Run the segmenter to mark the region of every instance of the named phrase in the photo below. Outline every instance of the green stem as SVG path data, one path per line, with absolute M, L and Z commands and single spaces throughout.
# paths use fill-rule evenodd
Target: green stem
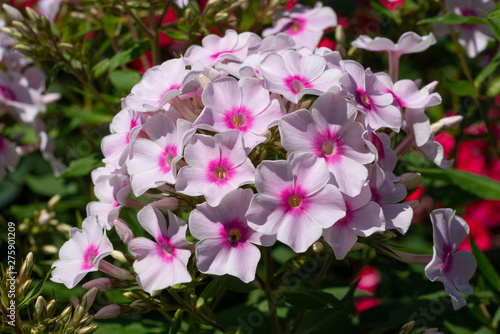
M 263 251 L 264 262 L 266 275 L 265 287 L 264 292 L 265 292 L 269 310 L 272 330 L 273 334 L 280 334 L 280 326 L 278 317 L 277 313 L 276 302 L 275 296 L 273 292 L 274 286 L 272 276 L 273 278 L 273 271 L 271 253 L 271 248 L 265 247 Z
M 153 34 L 144 22 L 139 18 L 137 16 L 134 11 L 129 8 L 127 2 L 127 0 L 124 0 L 123 3 L 124 8 L 128 15 L 132 17 L 143 31 L 147 34 L 149 38 L 153 38 L 154 36 Z
M 152 34 L 151 39 L 151 48 L 153 59 L 154 66 L 155 65 L 159 65 L 161 61 L 160 51 L 158 26 L 156 21 L 155 10 L 153 6 L 149 6 L 149 14 Z M 160 24 L 161 26 L 161 21 Z
M 329 256 L 325 261 L 314 283 L 313 284 L 312 289 L 315 290 L 319 288 L 328 270 L 328 269 L 333 261 L 333 257 Z M 306 309 L 302 308 L 299 313 L 294 323 L 291 331 L 290 334 L 292 334 L 296 332 L 306 312 Z
M 207 317 L 207 316 L 203 314 L 198 312 L 195 308 L 185 302 L 183 298 L 179 296 L 176 292 L 171 289 L 168 289 L 169 292 L 184 309 L 204 322 L 219 330 L 223 332 L 225 332 L 225 328 Z

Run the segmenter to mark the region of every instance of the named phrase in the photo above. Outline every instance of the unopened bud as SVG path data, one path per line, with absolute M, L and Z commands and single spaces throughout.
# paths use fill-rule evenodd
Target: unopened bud
M 394 232 L 390 231 L 384 231 L 386 232 L 382 233 L 382 237 L 384 240 L 396 238 L 397 236 Z
M 79 329 L 74 332 L 76 334 L 88 334 L 93 333 L 98 329 L 98 325 L 94 325 L 87 326 Z
M 22 264 L 19 274 L 19 282 L 25 282 L 31 275 L 32 270 L 34 263 L 33 253 L 29 252 L 26 257 Z
M 93 320 L 94 320 L 94 316 L 92 315 L 88 315 L 84 317 L 81 321 L 79 325 L 82 327 L 90 325 Z
M 360 250 L 364 248 L 364 245 L 358 242 L 356 242 L 350 250 L 351 251 L 353 252 L 356 251 Z
M 129 280 L 133 281 L 135 280 L 135 276 L 129 271 L 119 268 L 104 260 L 100 260 L 98 266 L 98 270 L 115 278 L 123 280 Z
M 18 293 L 17 297 L 20 299 L 22 299 L 28 291 L 31 286 L 33 280 L 29 279 L 21 285 L 18 289 Z
M 437 87 L 439 83 L 438 81 L 434 81 L 430 83 L 423 87 L 424 88 L 428 90 L 430 94 L 431 93 L 434 92 Z
M 337 44 L 346 45 L 346 36 L 343 28 L 340 24 L 336 26 L 335 33 L 335 40 Z
M 123 252 L 116 250 L 114 250 L 111 254 L 112 257 L 116 260 L 126 265 L 132 265 L 131 261 L 128 259 L 127 258 Z
M 111 304 L 102 308 L 94 315 L 95 319 L 105 319 L 114 318 L 120 315 L 121 311 L 121 309 L 120 305 L 116 304 Z
M 135 234 L 129 226 L 123 219 L 119 218 L 114 221 L 114 224 L 115 230 L 118 235 L 124 244 L 128 246 L 129 241 L 135 238 Z
M 261 135 L 264 136 L 266 138 L 264 142 L 262 144 L 268 143 L 271 139 L 272 135 L 271 131 L 267 130 Z
M 448 130 L 456 126 L 462 122 L 463 118 L 463 116 L 458 115 L 456 116 L 452 116 L 443 118 L 439 120 L 435 123 L 431 124 L 431 130 L 435 135 Z
M 405 186 L 407 190 L 412 190 L 417 188 L 420 184 L 423 178 L 422 177 L 420 173 L 406 173 L 399 176 L 400 183 L 401 183 Z
M 81 305 L 77 305 L 74 312 L 73 317 L 72 323 L 74 328 L 77 324 L 79 324 L 81 320 L 82 320 L 86 313 L 85 308 Z
M 123 285 L 121 282 L 110 278 L 104 277 L 100 278 L 99 278 L 91 280 L 82 285 L 83 288 L 87 290 L 94 288 L 98 289 L 99 291 L 103 291 L 110 290 L 114 288 L 120 287 L 120 285 Z
M 98 290 L 97 288 L 92 288 L 85 294 L 84 295 L 82 298 L 81 306 L 84 308 L 84 313 L 87 313 L 94 301 L 97 294 Z
M 27 45 L 23 44 L 16 44 L 15 46 L 14 44 L 14 49 L 24 54 L 29 55 L 35 50 L 31 47 Z
M 35 306 L 35 315 L 36 319 L 40 322 L 42 322 L 44 321 L 47 315 L 47 304 L 45 300 L 42 296 L 39 296 L 36 301 Z
M 40 15 L 34 10 L 30 7 L 28 5 L 25 9 L 26 13 L 31 20 L 35 22 L 38 22 L 40 19 Z
M 61 313 L 59 317 L 61 318 L 59 319 L 64 319 L 71 315 L 72 311 L 72 306 L 70 305 L 68 305 Z
M 153 292 L 152 290 L 151 297 L 155 297 L 159 295 L 160 293 L 161 295 L 162 290 L 154 290 Z
M 35 37 L 33 31 L 31 31 L 23 22 L 16 20 L 14 20 L 10 23 L 25 37 Z
M 131 308 L 141 310 L 146 308 L 147 307 L 147 303 L 143 300 L 136 300 L 130 304 L 130 306 Z
M 124 293 L 123 292 L 123 296 L 128 299 L 133 300 L 142 299 L 142 296 L 137 293 L 133 291 L 129 291 Z
M 59 232 L 65 233 L 69 233 L 69 230 L 74 227 L 71 227 L 73 226 L 63 223 L 61 223 L 57 225 L 56 228 Z
M 56 195 L 51 198 L 50 199 L 47 204 L 49 210 L 53 210 L 55 205 L 60 201 L 61 197 L 60 195 Z
M 2 27 L 1 31 L 10 36 L 17 39 L 21 39 L 22 38 L 22 34 L 21 34 L 16 30 L 12 28 L 8 27 Z
M 52 245 L 44 245 L 42 248 L 43 253 L 48 254 L 57 254 L 58 250 L 56 246 Z
M 44 225 L 48 222 L 51 217 L 51 214 L 45 210 L 41 210 L 38 217 L 38 222 L 40 225 Z
M 7 15 L 11 20 L 15 20 L 22 21 L 23 19 L 21 12 L 14 7 L 11 6 L 7 4 L 3 4 L 2 6 L 5 11 L 5 12 Z
M 47 309 L 47 317 L 50 318 L 54 315 L 57 304 L 57 303 L 56 299 L 51 299 L 47 304 L 46 311 Z
M 415 323 L 413 320 L 403 325 L 398 334 L 410 334 L 412 331 L 414 327 Z
M 315 242 L 312 246 L 313 251 L 316 253 L 320 253 L 323 249 L 324 248 L 322 243 L 320 241 L 316 241 L 318 242 Z
M 70 51 L 74 49 L 74 46 L 72 44 L 66 43 L 65 44 L 64 42 L 59 44 L 59 48 L 63 50 L 67 50 Z
M 165 197 L 153 203 L 153 206 L 158 209 L 166 211 L 169 210 L 171 211 L 175 211 L 178 207 L 179 202 L 177 198 L 173 197 Z
M 229 17 L 229 13 L 225 12 L 219 12 L 215 15 L 214 20 L 217 22 L 221 22 L 227 20 Z

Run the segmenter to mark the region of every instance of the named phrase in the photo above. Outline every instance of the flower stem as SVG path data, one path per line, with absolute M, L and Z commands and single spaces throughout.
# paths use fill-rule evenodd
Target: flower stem
M 272 278 L 273 276 L 272 260 L 271 255 L 271 248 L 267 247 L 263 248 L 264 266 L 265 264 L 266 279 L 264 292 L 265 292 L 269 310 L 271 323 L 272 333 L 275 334 L 280 334 L 280 328 L 279 321 L 277 313 L 276 302 L 275 296 L 273 292 L 274 286 Z

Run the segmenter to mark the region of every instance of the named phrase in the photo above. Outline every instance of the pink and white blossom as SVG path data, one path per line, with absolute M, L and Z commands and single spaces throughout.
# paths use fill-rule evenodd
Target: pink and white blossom
M 248 55 L 249 49 L 258 46 L 261 42 L 261 38 L 256 34 L 249 32 L 244 32 L 240 34 L 231 29 L 227 29 L 223 37 L 212 34 L 203 38 L 202 42 L 202 46 L 197 45 L 193 45 L 188 48 L 185 54 L 185 58 L 192 64 L 196 62 L 200 62 L 205 66 L 211 66 L 215 65 L 217 61 L 221 61 L 228 60 L 241 62 Z
M 104 225 L 109 231 L 113 226 L 114 221 L 117 219 L 122 208 L 126 204 L 128 196 L 130 192 L 130 185 L 128 176 L 124 175 L 115 175 L 108 177 L 101 177 L 96 184 L 94 190 L 95 195 L 99 201 L 94 201 L 87 204 L 87 216 L 96 216 Z
M 154 291 L 163 289 L 177 284 L 190 282 L 192 278 L 187 268 L 187 264 L 191 254 L 192 244 L 186 240 L 186 236 L 187 224 L 181 219 L 168 210 L 168 228 L 164 215 L 157 209 L 150 205 L 148 205 L 141 210 L 137 215 L 140 225 L 156 240 L 154 241 L 143 237 L 139 237 L 131 240 L 128 244 L 128 248 L 131 254 L 137 258 L 133 265 L 134 269 L 137 274 L 137 281 L 143 290 L 151 294 Z
M 377 77 L 372 73 L 370 69 L 364 69 L 362 65 L 354 61 L 347 60 L 341 62 L 343 68 L 345 73 L 339 80 L 341 86 L 348 96 L 350 100 L 365 116 L 365 125 L 370 131 L 374 131 L 383 127 L 387 127 L 399 133 L 402 122 L 402 116 L 400 110 L 392 105 L 393 101 L 393 96 L 389 93 L 384 93 L 380 91 Z
M 328 228 L 323 231 L 323 236 L 325 240 L 332 248 L 337 259 L 340 260 L 344 258 L 357 241 L 358 237 L 367 237 L 375 233 L 385 231 L 385 219 L 382 209 L 379 204 L 372 200 L 371 192 L 369 186 L 365 185 L 357 196 L 351 197 L 347 195 L 343 194 L 343 198 L 346 205 L 346 216 Z
M 277 124 L 278 121 L 285 112 L 284 108 L 281 102 L 277 99 L 271 100 L 269 92 L 265 90 L 260 80 L 253 78 L 244 78 L 239 81 L 231 77 L 225 77 L 217 80 L 206 85 L 202 98 L 205 107 L 200 115 L 194 124 L 194 127 L 220 132 L 232 129 L 238 130 L 242 132 L 245 149 L 249 152 L 258 144 L 263 142 L 266 138 L 263 135 L 267 129 Z
M 247 156 L 243 143 L 242 131 L 237 130 L 230 130 L 217 134 L 213 137 L 205 135 L 196 135 L 189 140 L 185 148 L 184 158 L 188 166 L 185 166 L 180 169 L 175 187 L 176 191 L 183 194 L 191 196 L 198 196 L 203 195 L 210 206 L 217 206 L 225 195 L 235 189 L 243 185 L 254 183 L 255 175 L 255 168 L 250 160 Z
M 182 157 L 183 148 L 187 140 L 194 134 L 195 130 L 190 122 L 183 119 L 178 119 L 176 124 L 166 116 L 162 114 L 157 114 L 148 120 L 143 129 L 148 138 L 137 138 L 132 144 L 130 155 L 130 159 L 127 163 L 127 169 L 130 176 L 130 182 L 133 192 L 136 196 L 140 196 L 150 188 L 156 188 L 166 183 L 175 184 L 176 181 L 177 163 Z
M 342 74 L 340 70 L 336 69 L 326 69 L 326 60 L 322 56 L 314 54 L 303 56 L 299 52 L 292 50 L 288 50 L 283 56 L 273 53 L 265 57 L 259 67 L 259 70 L 265 81 L 265 87 L 270 91 L 282 95 L 290 102 L 297 103 L 306 94 L 319 95 L 338 85 L 338 79 Z
M 375 132 L 365 131 L 363 134 L 363 138 L 368 148 L 375 158 L 375 162 L 387 173 L 391 175 L 397 163 L 398 159 L 397 155 L 391 147 L 391 140 L 388 135 L 382 132 Z
M 337 187 L 328 183 L 330 176 L 325 160 L 319 158 L 311 153 L 294 154 L 290 155 L 287 161 L 263 161 L 257 168 L 255 185 L 258 192 L 253 198 L 246 215 L 250 227 L 260 233 L 267 235 L 276 235 L 278 240 L 288 245 L 296 252 L 304 252 L 316 241 L 321 237 L 324 228 L 328 228 L 345 216 L 346 208 L 341 194 Z
M 446 291 L 451 297 L 453 306 L 455 310 L 459 309 L 466 305 L 466 301 L 459 292 L 460 291 L 465 294 L 471 294 L 473 291 L 469 281 L 473 276 L 477 266 L 476 258 L 469 252 L 464 250 L 457 251 L 458 246 L 462 243 L 469 233 L 469 227 L 463 219 L 455 215 L 454 209 L 436 209 L 431 214 L 431 219 L 433 227 L 433 257 L 425 269 L 425 274 L 432 282 L 437 281 L 442 282 Z
M 264 30 L 262 35 L 265 37 L 270 35 L 274 35 L 283 32 L 287 33 L 296 42 L 296 48 L 307 47 L 312 50 L 316 48 L 322 36 L 325 29 L 337 26 L 337 16 L 331 7 L 323 7 L 322 2 L 317 2 L 314 8 L 311 8 L 298 4 L 293 7 L 291 11 L 282 11 L 277 14 L 281 17 L 274 23 L 272 27 Z
M 38 3 L 38 7 L 41 15 L 43 15 L 50 22 L 54 22 L 55 19 L 60 9 L 61 3 L 65 1 L 66 0 L 40 0 Z
M 59 260 L 56 260 L 51 266 L 56 268 L 52 273 L 51 280 L 58 283 L 63 283 L 66 287 L 70 289 L 77 285 L 87 273 L 97 271 L 100 260 L 112 253 L 113 247 L 107 236 L 104 228 L 99 220 L 94 216 L 90 216 L 83 221 L 81 230 L 77 228 L 73 228 L 69 231 L 70 239 L 60 248 L 59 255 Z
M 198 205 L 191 213 L 189 219 L 189 228 L 191 235 L 200 241 L 196 245 L 197 268 L 203 273 L 217 275 L 229 274 L 237 277 L 246 283 L 254 280 L 257 267 L 260 257 L 260 250 L 254 245 L 271 246 L 276 241 L 275 236 L 263 235 L 253 230 L 248 226 L 245 215 L 253 195 L 252 189 L 236 189 L 226 195 L 217 207 L 212 207 L 205 203 Z
M 325 93 L 316 100 L 312 107 L 312 112 L 302 109 L 283 117 L 279 124 L 280 133 L 283 146 L 287 151 L 292 153 L 297 152 L 301 153 L 308 152 L 313 153 L 317 156 L 324 159 L 332 176 L 331 182 L 337 186 L 343 193 L 353 196 L 358 195 L 368 176 L 368 169 L 363 165 L 372 162 L 374 157 L 365 146 L 362 135 L 365 130 L 361 124 L 355 121 L 357 112 L 355 108 L 339 95 L 332 93 Z

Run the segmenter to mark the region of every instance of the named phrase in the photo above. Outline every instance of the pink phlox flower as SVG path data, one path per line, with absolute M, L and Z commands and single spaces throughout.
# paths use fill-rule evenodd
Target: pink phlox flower
M 448 168 L 452 166 L 455 160 L 447 160 L 445 155 L 443 146 L 438 142 L 433 140 L 434 136 L 430 126 L 430 122 L 422 107 L 422 109 L 407 109 L 405 115 L 405 123 L 404 128 L 407 135 L 395 149 L 398 156 L 401 156 L 411 148 L 415 148 L 426 158 L 433 162 L 441 168 Z
M 259 79 L 247 77 L 238 81 L 234 78 L 230 77 L 225 77 L 217 80 L 206 85 L 202 98 L 205 108 L 193 125 L 196 127 L 213 131 L 221 132 L 232 129 L 242 131 L 245 148 L 248 154 L 256 145 L 265 141 L 266 139 L 263 135 L 266 130 L 277 124 L 279 120 L 285 113 L 284 107 L 280 100 L 276 99 L 271 100 L 269 93 L 263 86 L 262 82 Z
M 304 252 L 316 241 L 321 237 L 324 228 L 328 228 L 345 216 L 345 203 L 338 188 L 329 183 L 330 175 L 326 162 L 311 153 L 292 153 L 286 161 L 263 161 L 257 168 L 255 184 L 258 193 L 253 197 L 249 208 L 246 214 L 249 226 L 258 232 L 267 235 L 277 235 L 277 239 L 291 247 L 296 252 Z
M 61 248 L 59 252 L 59 259 L 51 265 L 55 268 L 51 275 L 51 280 L 58 283 L 63 283 L 66 287 L 70 289 L 76 286 L 88 272 L 93 272 L 98 270 L 99 261 L 112 253 L 113 247 L 100 221 L 94 216 L 90 216 L 83 221 L 81 230 L 77 228 L 73 228 L 69 231 L 70 239 Z
M 262 39 L 256 34 L 249 32 L 244 32 L 240 34 L 231 29 L 227 29 L 223 38 L 213 34 L 203 37 L 202 46 L 197 45 L 193 45 L 188 48 L 185 54 L 185 58 L 192 64 L 197 61 L 201 62 L 205 66 L 213 66 L 219 61 L 223 61 L 227 60 L 240 62 L 247 57 L 250 48 L 255 48 L 261 43 Z
M 343 198 L 346 204 L 346 216 L 323 231 L 323 236 L 325 240 L 332 248 L 337 259 L 339 260 L 343 259 L 358 240 L 358 236 L 363 237 L 367 237 L 375 233 L 385 231 L 385 219 L 382 209 L 379 204 L 373 201 L 369 186 L 366 184 L 358 195 L 353 197 L 343 194 Z
M 259 45 L 248 50 L 248 56 L 241 61 L 235 61 L 227 60 L 223 62 L 217 62 L 215 66 L 218 69 L 226 71 L 231 75 L 237 78 L 248 77 L 256 77 L 262 80 L 262 76 L 259 71 L 258 67 L 266 56 L 271 53 L 276 53 L 282 55 L 291 48 L 295 46 L 295 43 L 291 37 L 284 33 L 278 33 L 280 34 L 267 36 Z
M 236 189 L 227 194 L 216 207 L 212 207 L 205 203 L 198 205 L 191 213 L 189 220 L 189 229 L 194 238 L 200 240 L 196 245 L 197 268 L 203 273 L 217 275 L 229 274 L 237 277 L 246 283 L 254 280 L 257 267 L 260 257 L 260 251 L 255 245 L 272 246 L 276 240 L 275 236 L 263 235 L 251 229 L 247 224 L 245 216 L 254 192 L 250 189 Z
M 189 140 L 185 148 L 184 159 L 188 165 L 180 168 L 175 187 L 177 192 L 191 196 L 196 196 L 203 195 L 210 206 L 214 206 L 218 205 L 224 196 L 231 191 L 245 184 L 249 184 L 254 183 L 255 175 L 255 168 L 250 160 L 247 156 L 243 143 L 243 133 L 238 130 L 230 130 L 217 134 L 213 137 L 205 135 L 196 135 Z
M 438 281 L 442 282 L 446 291 L 451 297 L 453 306 L 455 310 L 459 309 L 466 305 L 466 301 L 459 292 L 470 295 L 473 291 L 469 281 L 473 276 L 477 266 L 476 260 L 470 252 L 464 250 L 458 251 L 456 250 L 469 233 L 469 227 L 463 219 L 455 215 L 455 211 L 447 208 L 434 210 L 430 215 L 433 227 L 433 257 L 425 269 L 425 273 L 431 282 Z
M 11 172 L 15 169 L 20 159 L 19 155 L 16 151 L 16 145 L 12 142 L 1 136 L 0 137 L 0 180 L 4 178 L 6 171 L 7 170 Z
M 131 254 L 137 258 L 134 262 L 133 267 L 137 275 L 137 281 L 143 290 L 151 294 L 154 291 L 163 289 L 177 284 L 190 282 L 192 278 L 187 268 L 187 264 L 191 254 L 192 244 L 186 240 L 187 224 L 181 219 L 168 210 L 168 229 L 164 215 L 157 209 L 149 205 L 140 210 L 137 217 L 140 224 L 155 240 L 155 241 L 142 237 L 134 238 L 129 242 L 128 247 Z
M 339 52 L 337 51 L 333 51 L 328 48 L 324 47 L 323 47 L 316 49 L 314 53 L 323 56 L 326 61 L 327 68 L 330 69 L 336 69 L 342 72 L 342 68 L 341 64 L 342 58 Z
M 166 183 L 175 184 L 176 181 L 177 163 L 182 157 L 183 148 L 187 140 L 194 134 L 195 130 L 189 121 L 179 118 L 176 125 L 170 118 L 162 114 L 157 114 L 148 120 L 143 129 L 148 138 L 137 138 L 132 144 L 130 154 L 131 157 L 127 163 L 127 169 L 130 176 L 130 182 L 134 195 L 139 196 L 151 188 L 156 188 Z
M 394 183 L 388 176 L 386 172 L 376 164 L 373 164 L 370 173 L 369 185 L 372 195 L 372 200 L 378 203 L 382 208 L 385 220 L 386 229 L 395 229 L 404 235 L 409 228 L 413 217 L 413 210 L 408 202 L 400 203 L 399 202 L 403 201 L 407 194 L 407 190 L 404 184 L 398 183 Z
M 359 36 L 356 40 L 351 43 L 354 47 L 371 51 L 385 51 L 391 54 L 392 53 L 400 55 L 404 54 L 417 53 L 424 51 L 436 43 L 436 39 L 432 33 L 426 36 L 422 36 L 410 31 L 401 35 L 397 43 L 395 43 L 388 39 L 383 37 L 376 37 L 373 39 L 366 35 Z
M 297 103 L 305 94 L 320 95 L 334 86 L 338 86 L 338 80 L 342 73 L 336 69 L 326 69 L 326 60 L 322 56 L 314 54 L 303 56 L 298 51 L 289 50 L 283 56 L 273 53 L 266 56 L 259 67 L 259 71 L 265 80 L 265 86 L 269 91 L 283 95 L 289 101 L 293 103 Z
M 104 137 L 101 142 L 101 149 L 105 158 L 103 162 L 112 164 L 117 168 L 123 166 L 128 159 L 131 143 L 138 135 L 142 127 L 142 125 L 145 121 L 143 115 L 133 111 L 124 109 L 115 115 L 110 125 L 110 130 L 111 134 Z
M 430 93 L 426 87 L 419 89 L 417 85 L 414 81 L 406 79 L 397 81 L 398 82 L 393 83 L 389 75 L 384 72 L 374 74 L 377 76 L 380 92 L 389 93 L 393 95 L 394 100 L 393 104 L 401 109 L 402 107 L 415 109 L 418 108 L 423 108 L 441 104 L 442 100 L 439 93 Z
M 307 47 L 314 50 L 319 43 L 325 29 L 337 26 L 337 16 L 331 7 L 323 7 L 322 2 L 317 2 L 314 8 L 303 6 L 299 4 L 294 6 L 291 11 L 282 11 L 276 14 L 279 18 L 272 27 L 264 30 L 262 34 L 264 37 L 282 32 L 288 33 L 296 43 L 296 48 Z
M 54 22 L 55 19 L 59 11 L 61 3 L 66 0 L 40 0 L 38 3 L 38 7 L 41 15 L 43 15 L 50 22 Z
M 334 93 L 329 92 L 322 95 L 314 102 L 311 112 L 306 109 L 302 109 L 283 117 L 279 124 L 280 133 L 283 146 L 288 152 L 310 152 L 325 160 L 332 177 L 331 182 L 339 188 L 342 192 L 351 196 L 357 195 L 368 178 L 368 170 L 364 165 L 372 162 L 374 157 L 365 146 L 362 135 L 365 130 L 361 123 L 354 121 L 357 113 L 356 109 L 341 96 Z
M 489 41 L 494 41 L 493 32 L 490 25 L 476 24 L 468 24 L 466 23 L 453 25 L 454 30 L 459 33 L 458 42 L 464 47 L 469 58 L 474 58 L 480 53 L 486 49 Z M 459 15 L 469 17 L 484 17 L 495 9 L 495 2 L 490 0 L 446 0 L 445 5 L 447 12 L 452 12 Z M 434 24 L 434 30 L 438 36 L 443 36 L 449 34 L 448 28 L 442 24 Z
M 125 204 L 131 189 L 128 176 L 124 175 L 114 175 L 109 177 L 102 177 L 98 178 L 94 190 L 95 195 L 99 201 L 90 202 L 87 206 L 87 215 L 91 216 L 95 215 L 109 231 L 113 226 L 114 219 L 117 219 L 122 208 Z
M 393 96 L 389 93 L 384 93 L 380 91 L 377 77 L 372 73 L 370 69 L 364 69 L 362 65 L 354 61 L 347 60 L 340 62 L 343 68 L 345 73 L 339 80 L 341 86 L 346 93 L 350 100 L 356 107 L 360 111 L 365 115 L 365 125 L 371 132 L 383 127 L 387 127 L 399 133 L 402 122 L 402 115 L 400 110 L 393 105 Z
M 391 147 L 391 140 L 388 135 L 382 132 L 377 132 L 365 131 L 362 136 L 365 143 L 370 151 L 375 157 L 375 161 L 393 180 L 397 177 L 392 173 L 397 163 L 398 158 L 395 152 Z
M 174 2 L 178 7 L 182 9 L 182 8 L 186 7 L 189 2 L 189 0 L 174 0 Z
M 98 183 L 98 179 L 101 177 L 105 178 L 110 177 L 114 175 L 127 175 L 126 168 L 126 166 L 125 166 L 121 168 L 117 168 L 111 164 L 105 162 L 105 166 L 99 167 L 91 171 L 91 178 L 94 185 Z
M 140 82 L 133 87 L 130 94 L 125 98 L 122 99 L 122 108 L 140 112 L 156 111 L 160 109 L 171 100 L 182 93 L 185 85 L 190 81 L 191 77 L 186 80 L 187 75 L 189 71 L 186 67 L 186 61 L 183 57 L 178 59 L 172 59 L 165 62 L 160 65 L 152 67 L 145 72 Z

